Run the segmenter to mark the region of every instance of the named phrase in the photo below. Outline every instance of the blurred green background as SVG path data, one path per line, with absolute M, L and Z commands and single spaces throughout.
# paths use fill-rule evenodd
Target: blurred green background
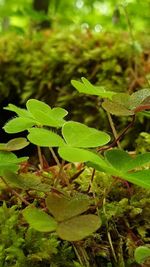
M 83 29 L 91 29 L 96 32 L 122 29 L 127 30 L 129 25 L 128 15 L 132 21 L 132 26 L 134 30 L 139 31 L 144 31 L 149 28 L 150 22 L 149 18 L 150 16 L 150 1 L 148 0 L 86 0 L 24 0 L 0 0 L 0 31 L 1 33 L 8 30 L 15 31 L 22 33 L 26 33 L 32 29 L 36 29 L 39 27 L 43 27 L 59 28 L 66 27 L 72 29 L 76 27 L 79 27 Z

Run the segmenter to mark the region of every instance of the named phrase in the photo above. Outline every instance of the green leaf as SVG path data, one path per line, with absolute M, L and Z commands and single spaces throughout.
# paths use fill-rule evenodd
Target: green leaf
M 23 148 L 27 146 L 28 144 L 29 146 L 29 142 L 27 142 L 26 138 L 15 138 L 11 140 L 7 143 L 1 143 L 0 146 L 0 150 L 5 151 L 15 151 Z
M 127 116 L 134 115 L 134 111 L 132 111 L 128 109 L 123 105 L 119 103 L 115 102 L 113 102 L 111 101 L 106 99 L 102 104 L 102 107 L 108 112 L 114 115 L 121 116 Z
M 90 161 L 98 164 L 104 166 L 106 165 L 105 161 L 101 157 L 94 153 L 90 151 L 84 149 L 76 148 L 71 147 L 66 145 L 67 146 L 63 146 L 58 149 L 58 152 L 61 157 L 62 158 L 67 161 L 72 162 L 85 162 Z
M 150 116 L 150 111 L 143 111 L 139 114 L 141 114 L 149 118 Z
M 102 162 L 101 164 L 92 162 L 87 162 L 86 165 L 87 166 L 92 168 L 101 172 L 106 172 L 112 175 L 116 175 L 113 173 L 116 173 L 116 170 L 112 168 L 109 164 L 106 163 L 108 162 Z
M 125 108 L 130 109 L 130 98 L 131 96 L 129 94 L 125 93 L 115 93 L 117 94 L 112 97 L 112 101 L 124 106 Z
M 73 218 L 70 218 L 72 219 L 59 223 L 56 231 L 59 237 L 64 240 L 71 241 L 77 241 L 81 240 L 90 235 L 94 232 L 100 228 L 101 224 L 99 217 L 95 215 L 81 215 Z
M 114 92 L 110 91 L 106 91 L 103 87 L 97 86 L 93 86 L 86 78 L 82 77 L 82 81 L 83 83 L 80 82 L 75 80 L 72 80 L 71 83 L 77 90 L 81 93 L 92 95 L 94 95 L 104 98 L 109 98 L 111 99 L 114 94 L 117 94 Z
M 57 108 L 53 108 L 51 111 L 52 116 L 56 117 L 54 118 L 58 120 L 60 118 L 61 119 L 67 115 L 68 114 L 67 110 L 64 109 L 59 107 L 55 107 Z
M 19 169 L 19 165 L 18 164 L 22 162 L 27 160 L 28 159 L 27 157 L 17 158 L 18 157 L 14 154 L 10 152 L 2 151 L 0 151 L 0 174 L 2 177 L 5 170 L 9 170 L 13 172 L 17 171 Z
M 145 246 L 139 246 L 139 247 L 135 249 L 134 257 L 137 263 L 142 264 L 150 257 L 150 248 L 149 248 Z
M 140 167 L 150 162 L 150 152 L 144 153 L 145 154 L 140 154 L 134 157 L 132 157 L 125 151 L 117 149 L 113 149 L 106 152 L 105 153 L 105 157 L 110 164 L 115 168 L 118 170 L 124 171 L 126 172 L 138 167 Z M 119 161 L 119 165 L 118 163 Z
M 9 151 L 15 151 L 23 148 L 29 145 L 29 143 L 26 138 L 21 138 L 21 137 L 19 138 L 15 138 L 9 141 L 6 145 L 6 150 Z
M 75 147 L 88 148 L 92 147 L 96 147 L 104 145 L 110 141 L 110 136 L 107 134 L 101 131 L 99 131 L 93 128 L 91 128 L 81 123 L 70 121 L 64 124 L 62 128 L 62 133 L 65 140 L 67 144 L 72 146 Z
M 15 163 L 20 163 L 24 162 L 28 160 L 28 157 L 22 157 L 20 158 L 16 158 Z M 9 151 L 9 153 L 10 153 L 10 152 Z
M 45 103 L 35 99 L 31 99 L 29 100 L 28 100 L 26 105 L 28 110 L 41 125 L 49 126 L 54 127 L 61 127 L 64 123 L 66 121 L 62 118 L 67 115 L 68 112 L 64 109 L 60 108 L 56 108 L 52 109 Z
M 81 79 L 86 88 L 89 88 L 87 89 L 92 91 L 91 92 L 96 89 L 101 90 L 101 92 L 105 92 L 105 91 L 104 87 L 100 86 L 95 86 L 90 83 L 85 77 L 82 77 Z
M 19 117 L 27 118 L 34 119 L 31 114 L 32 113 L 30 113 L 25 109 L 20 108 L 12 104 L 9 104 L 8 106 L 3 109 L 7 110 L 12 111 L 16 113 Z
M 129 155 L 126 151 L 117 149 L 113 149 L 105 152 L 105 157 L 108 162 L 115 168 L 118 170 L 122 171 L 126 170 L 126 167 L 129 167 L 130 170 L 130 163 L 132 160 L 131 156 L 129 156 Z M 118 163 L 119 161 L 119 165 Z
M 40 128 L 32 128 L 28 130 L 29 132 L 28 136 L 27 137 L 30 142 L 36 145 L 43 147 L 54 147 L 63 146 L 65 143 L 63 139 L 60 136 L 53 132 L 49 130 Z
M 138 90 L 138 91 L 133 93 L 130 97 L 131 98 L 130 103 L 130 109 L 134 109 L 138 107 L 138 106 L 142 104 L 143 100 L 146 104 L 146 102 L 149 103 L 149 101 L 147 101 L 145 102 L 146 99 L 149 100 L 150 93 L 150 89 L 140 89 L 142 90 Z
M 145 152 L 147 153 L 137 155 L 136 157 L 132 158 L 132 163 L 131 161 L 130 166 L 126 166 L 126 170 L 130 170 L 134 168 L 138 168 L 143 166 L 144 165 L 148 163 L 150 163 L 150 152 Z
M 38 176 L 32 173 L 27 173 L 17 174 L 13 172 L 6 170 L 4 172 L 4 179 L 7 183 L 8 184 L 12 187 L 21 188 L 19 189 L 27 190 L 32 189 L 43 192 L 48 192 L 49 190 L 49 185 L 47 184 L 41 183 L 41 178 Z
M 39 100 L 35 99 L 29 99 L 26 104 L 27 109 L 34 117 L 34 115 L 38 116 L 37 115 L 36 113 L 35 115 L 35 112 L 40 111 L 46 114 L 47 112 L 48 114 L 51 110 L 51 107 L 47 104 Z
M 6 131 L 4 132 L 11 133 L 16 133 L 21 132 L 28 129 L 37 124 L 35 120 L 30 119 L 21 117 L 16 117 L 18 118 L 15 118 L 6 123 L 4 127 L 2 128 Z
M 39 209 L 34 207 L 29 206 L 23 210 L 23 215 L 25 219 L 29 224 L 30 226 L 31 227 L 38 231 L 43 232 L 52 232 L 56 230 L 57 224 L 57 223 L 54 218 L 51 217 L 51 216 Z
M 131 95 L 125 94 L 126 93 L 121 93 L 117 94 L 112 97 L 112 101 L 110 101 L 106 99 L 103 103 L 102 105 L 104 109 L 112 114 L 119 116 L 126 116 L 133 115 L 136 113 L 146 109 L 150 109 L 150 90 L 148 89 L 143 89 L 136 92 Z
M 131 173 L 126 173 L 122 174 L 122 178 L 126 179 L 127 181 L 132 182 L 132 183 L 147 189 L 150 189 L 150 170 L 141 170 L 143 171 L 139 171 Z
M 90 202 L 88 197 L 83 195 L 84 194 L 79 194 L 75 196 L 71 197 L 66 197 L 61 195 L 57 195 L 57 194 L 52 193 L 50 194 L 49 194 L 46 200 L 46 205 L 50 213 L 55 217 L 57 221 L 63 221 L 71 218 L 75 216 L 79 215 L 87 210 L 89 207 Z

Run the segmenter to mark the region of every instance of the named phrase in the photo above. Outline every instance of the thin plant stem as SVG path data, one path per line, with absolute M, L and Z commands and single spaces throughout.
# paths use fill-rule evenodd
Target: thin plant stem
M 17 192 L 4 180 L 2 176 L 0 177 L 4 183 L 12 193 L 18 197 L 24 204 L 25 202 L 25 206 L 26 204 L 27 206 L 31 204 L 25 199 Z
M 64 174 L 65 172 L 63 168 L 65 164 L 65 162 L 66 161 L 62 160 L 61 164 L 58 175 L 61 176 L 63 172 Z
M 59 177 L 61 177 L 63 173 L 63 177 L 68 187 L 71 189 L 69 181 L 69 177 L 68 176 L 64 170 L 63 168 L 64 166 L 65 161 L 63 160 L 61 164 L 58 158 L 53 149 L 54 148 L 49 147 L 49 149 L 58 167 L 59 167 L 59 171 L 55 182 L 55 187 L 59 180 Z
M 109 145 L 110 146 L 99 148 L 97 150 L 98 152 L 107 150 L 113 147 L 117 144 L 118 140 L 119 142 L 120 140 L 126 133 L 133 125 L 135 121 L 135 115 L 133 115 L 132 118 L 132 120 L 123 131 L 117 138 L 118 139 L 114 140 L 114 142 Z
M 67 185 L 71 192 L 72 190 L 72 188 L 70 183 L 69 182 L 70 177 L 69 176 L 65 170 L 64 171 L 64 166 L 65 162 L 66 161 L 62 160 L 62 163 L 60 163 L 58 175 L 57 176 L 54 183 L 54 186 L 57 186 L 58 183 L 60 178 L 64 180 L 65 184 Z
M 88 189 L 87 190 L 87 195 L 91 190 L 95 204 L 96 209 L 98 217 L 99 215 L 100 217 L 99 209 L 98 208 L 98 204 L 96 200 L 96 196 L 94 190 L 92 188 L 92 184 L 94 179 L 95 173 L 96 170 L 93 168 L 91 178 Z
M 44 165 L 42 155 L 40 146 L 37 146 L 38 154 L 40 165 L 40 169 L 43 170 Z
M 85 267 L 89 267 L 89 258 L 85 249 L 85 247 L 84 249 L 81 245 L 80 248 L 80 250 L 82 254 L 85 264 Z
M 76 244 L 73 245 L 76 252 L 76 255 L 78 255 L 78 259 L 80 259 L 80 262 L 82 266 L 89 267 L 89 258 L 85 249 L 80 245 L 79 244 L 76 248 L 75 245 Z M 79 249 L 79 253 L 78 251 Z M 80 257 L 82 256 L 82 258 Z M 80 255 L 81 253 L 81 256 Z
M 78 251 L 74 243 L 72 243 L 73 248 L 78 259 L 81 265 L 83 265 L 83 263 L 79 253 L 78 252 Z
M 108 239 L 111 249 L 115 262 L 117 263 L 117 259 L 114 248 L 112 242 L 111 236 L 109 231 L 108 230 L 107 235 Z
M 112 117 L 108 111 L 107 113 L 108 118 L 113 134 L 116 141 L 118 137 L 118 136 L 114 123 L 112 119 Z M 121 146 L 119 140 L 117 141 L 116 142 L 118 146 L 118 148 L 122 149 L 121 148 Z
M 13 194 L 17 196 L 20 200 L 26 204 L 27 206 L 30 205 L 30 204 L 31 203 L 26 200 L 18 193 L 13 189 L 11 188 Z
M 87 193 L 89 193 L 92 186 L 93 180 L 94 180 L 95 172 L 95 168 L 94 170 L 93 168 L 92 173 L 89 185 L 87 191 Z
M 61 166 L 61 164 L 56 154 L 53 149 L 54 148 L 49 147 L 49 149 L 56 163 L 60 168 Z
M 54 185 L 55 187 L 58 183 L 59 179 L 59 176 L 60 178 L 63 172 L 64 174 L 64 170 L 63 169 L 65 161 L 63 159 L 62 162 L 60 166 L 59 167 L 59 171 L 55 180 Z
M 113 256 L 116 263 L 117 263 L 117 259 L 114 248 L 112 242 L 111 236 L 109 231 L 108 222 L 106 219 L 107 233 L 107 235 L 110 246 L 112 253 Z M 106 211 L 105 206 L 106 202 L 106 198 L 104 196 L 103 203 L 103 211 L 106 217 Z

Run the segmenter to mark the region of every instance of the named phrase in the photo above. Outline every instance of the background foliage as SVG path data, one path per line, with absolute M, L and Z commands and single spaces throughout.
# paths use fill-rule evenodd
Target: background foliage
M 1 31 L 10 30 L 16 31 L 19 33 L 27 32 L 34 26 L 45 21 L 49 21 L 49 23 L 43 23 L 41 27 L 46 27 L 48 26 L 61 28 L 63 24 L 63 26 L 68 27 L 69 24 L 71 28 L 78 27 L 85 28 L 89 28 L 97 32 L 109 30 L 128 29 L 128 24 L 126 18 L 127 16 L 132 17 L 132 25 L 135 30 L 142 31 L 146 28 L 148 29 L 149 25 L 149 20 L 150 0 L 143 1 L 139 0 L 110 0 L 106 1 L 102 0 L 69 0 L 71 1 L 63 0 L 45 0 L 41 1 L 37 0 L 22 0 L 18 1 L 12 0 L 0 0 Z
M 133 47 L 130 36 L 126 33 L 93 33 L 88 31 L 82 32 L 78 30 L 70 31 L 66 30 L 58 31 L 52 31 L 40 32 L 31 36 L 27 35 L 23 37 L 10 33 L 0 38 L 0 94 L 1 98 L 0 102 L 2 115 L 1 126 L 7 121 L 10 115 L 1 108 L 9 103 L 12 103 L 23 106 L 27 99 L 32 98 L 36 98 L 44 101 L 53 106 L 62 106 L 68 110 L 71 118 L 78 121 L 84 122 L 89 125 L 109 130 L 107 119 L 102 111 L 100 116 L 99 111 L 101 104 L 96 97 L 92 96 L 91 97 L 79 95 L 72 86 L 70 81 L 73 79 L 78 79 L 83 76 L 87 78 L 94 84 L 105 86 L 106 90 L 111 90 L 121 92 L 127 91 L 131 93 L 141 88 L 149 87 L 150 53 L 148 46 L 150 41 L 146 35 L 137 35 L 138 45 Z M 139 128 L 143 127 L 143 132 L 148 126 L 148 120 L 139 117 L 138 123 L 143 126 L 137 125 L 135 132 L 138 136 Z M 122 119 L 118 124 L 118 130 L 127 123 L 126 119 Z

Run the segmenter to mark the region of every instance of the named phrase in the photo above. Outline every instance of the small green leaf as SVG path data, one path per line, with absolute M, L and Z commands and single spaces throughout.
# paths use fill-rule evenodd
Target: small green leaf
M 30 226 L 31 227 L 38 231 L 43 232 L 51 232 L 55 231 L 57 227 L 57 223 L 54 218 L 53 218 L 49 215 L 41 210 L 37 208 L 28 206 L 28 207 L 23 210 L 23 215 L 25 219 L 29 224 Z
M 88 214 L 90 215 L 82 215 L 72 218 L 69 220 L 59 223 L 56 231 L 59 237 L 64 240 L 71 241 L 78 241 L 83 239 L 90 235 L 101 227 L 101 222 L 98 216 Z
M 134 115 L 134 111 L 132 111 L 128 109 L 123 105 L 116 102 L 111 101 L 106 99 L 102 104 L 102 107 L 108 112 L 114 115 L 121 116 L 127 116 Z
M 92 168 L 101 172 L 105 172 L 112 175 L 116 175 L 117 171 L 110 165 L 106 163 L 108 162 L 104 161 L 102 163 L 94 162 L 96 163 L 92 162 L 87 162 L 86 165 L 87 166 Z
M 150 170 L 141 170 L 143 171 L 139 171 L 131 173 L 126 173 L 122 174 L 122 178 L 123 178 L 132 183 L 147 189 L 150 189 Z
M 41 178 L 38 176 L 32 173 L 27 173 L 17 174 L 13 172 L 6 170 L 4 172 L 4 179 L 7 183 L 8 184 L 12 187 L 21 188 L 19 189 L 27 190 L 32 189 L 43 192 L 48 192 L 49 190 L 49 185 L 47 184 L 41 183 Z
M 36 99 L 29 99 L 26 104 L 27 109 L 33 116 L 36 115 L 37 117 L 37 114 L 34 114 L 38 111 L 40 111 L 46 114 L 47 112 L 48 114 L 51 110 L 51 107 L 45 103 Z
M 130 95 L 124 93 L 120 93 L 113 96 L 112 97 L 112 101 L 110 101 L 106 99 L 103 103 L 102 105 L 105 110 L 112 114 L 119 116 L 128 116 L 133 115 L 143 110 L 150 109 L 150 90 L 148 89 L 142 89 Z
M 11 171 L 5 170 L 3 176 L 4 179 L 7 183 L 9 185 L 12 187 L 14 187 L 26 190 L 30 189 L 28 187 L 28 185 L 27 187 L 25 181 L 21 180 L 19 175 Z
M 64 109 L 60 108 L 56 108 L 52 109 L 45 103 L 41 101 L 35 99 L 31 99 L 29 100 L 28 100 L 26 105 L 28 110 L 41 125 L 49 126 L 54 127 L 60 127 L 64 124 L 65 120 L 62 118 L 67 115 L 68 112 Z
M 131 96 L 129 94 L 125 93 L 115 93 L 117 94 L 112 97 L 112 101 L 124 106 L 125 108 L 130 109 L 130 98 Z
M 21 132 L 28 129 L 37 124 L 35 120 L 30 119 L 21 117 L 17 117 L 12 119 L 8 122 L 7 122 L 3 128 L 6 131 L 4 132 L 11 133 L 16 133 Z
M 112 166 L 118 170 L 124 171 L 126 172 L 138 167 L 140 167 L 148 163 L 150 163 L 150 152 L 144 153 L 145 154 L 140 154 L 134 157 L 132 157 L 125 151 L 117 149 L 113 149 L 106 152 L 105 151 L 105 156 L 107 160 Z M 119 165 L 118 163 L 119 161 Z
M 49 194 L 46 200 L 46 205 L 51 214 L 55 217 L 57 221 L 63 221 L 71 218 L 75 216 L 79 215 L 84 212 L 89 208 L 89 204 L 90 202 L 88 197 L 83 195 L 84 194 L 79 194 L 75 196 L 71 197 L 66 197 L 61 195 L 57 195 L 57 194 L 52 193 L 50 194 Z
M 62 158 L 70 162 L 85 162 L 90 161 L 96 163 L 98 163 L 100 165 L 105 166 L 106 164 L 102 158 L 96 154 L 90 151 L 84 149 L 76 148 L 71 147 L 66 145 L 66 146 L 59 147 L 58 152 L 61 157 Z
M 22 157 L 20 158 L 16 158 L 15 163 L 20 163 L 24 162 L 28 160 L 28 157 Z M 10 152 L 9 151 L 9 153 L 10 153 Z
M 122 171 L 126 171 L 126 167 L 129 167 L 129 171 L 130 169 L 130 163 L 132 160 L 131 156 L 129 156 L 129 155 L 126 151 L 118 149 L 111 149 L 113 150 L 109 150 L 105 152 L 105 157 L 110 164 L 116 169 Z M 119 165 L 118 163 L 119 161 Z
M 150 93 L 150 89 L 142 89 L 140 90 L 139 90 L 133 93 L 130 97 L 131 98 L 130 103 L 130 109 L 134 109 L 138 107 L 138 106 L 142 104 L 143 100 L 145 104 L 146 102 L 149 103 L 149 101 L 147 101 L 145 102 L 146 99 L 149 100 Z
M 96 89 L 101 90 L 101 92 L 105 92 L 105 91 L 104 87 L 100 86 L 95 86 L 90 83 L 85 77 L 82 77 L 81 79 L 83 83 L 88 90 L 91 90 L 91 92 Z
M 32 128 L 28 130 L 29 132 L 28 136 L 27 137 L 30 142 L 36 145 L 43 147 L 54 147 L 63 146 L 65 143 L 63 139 L 60 136 L 53 132 L 49 130 L 40 128 Z
M 89 148 L 96 147 L 104 145 L 110 141 L 110 136 L 107 134 L 103 132 L 87 126 L 81 123 L 76 122 L 72 121 L 69 121 L 64 124 L 62 128 L 62 133 L 65 140 L 67 144 L 72 146 L 74 147 Z
M 147 153 L 140 154 L 134 157 L 130 163 L 130 166 L 126 166 L 126 170 L 132 170 L 132 169 L 141 167 L 146 164 L 149 163 L 150 163 L 150 152 L 145 152 Z
M 27 160 L 28 159 L 27 157 L 17 158 L 17 156 L 11 152 L 4 151 L 0 151 L 0 175 L 3 176 L 4 171 L 9 170 L 13 172 L 15 172 L 19 169 L 19 165 L 18 164 L 22 162 Z
M 106 91 L 103 87 L 97 86 L 92 85 L 86 78 L 82 77 L 82 79 L 81 79 L 83 83 L 80 82 L 75 80 L 72 80 L 71 83 L 77 90 L 81 93 L 92 95 L 94 95 L 104 98 L 109 98 L 111 99 L 113 95 L 117 94 L 116 93 L 111 91 Z
M 12 104 L 9 104 L 8 107 L 6 107 L 3 109 L 15 112 L 19 117 L 27 118 L 34 119 L 31 114 L 32 113 L 30 113 L 25 109 L 20 108 Z
M 11 140 L 6 144 L 6 150 L 9 151 L 13 151 L 21 149 L 29 145 L 29 143 L 26 138 L 15 138 Z
M 139 246 L 139 247 L 135 249 L 134 257 L 137 263 L 142 264 L 149 258 L 150 258 L 150 248 L 149 248 L 145 246 Z
M 56 120 L 59 120 L 60 117 L 60 120 L 68 114 L 67 110 L 64 109 L 59 107 L 55 107 L 57 108 L 53 108 L 51 111 L 52 116 L 54 116 Z

